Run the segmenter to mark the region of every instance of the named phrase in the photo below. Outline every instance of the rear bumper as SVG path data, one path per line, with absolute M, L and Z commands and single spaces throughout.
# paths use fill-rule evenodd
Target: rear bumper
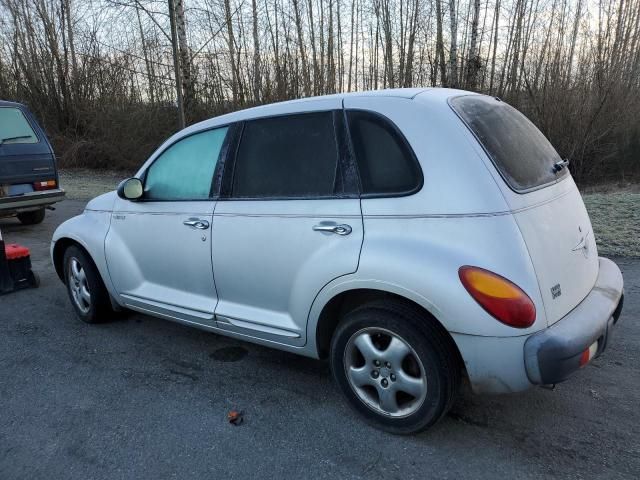
M 584 351 L 597 342 L 595 357 L 600 355 L 608 345 L 613 329 L 619 318 L 623 302 L 623 278 L 618 266 L 613 262 L 605 258 L 599 258 L 599 273 L 594 287 L 587 297 L 566 316 L 550 327 L 530 336 L 524 344 L 524 357 L 527 376 L 532 384 L 553 384 L 563 381 L 580 367 L 580 359 Z
M 26 194 L 0 198 L 0 214 L 8 214 L 17 213 L 21 211 L 25 211 L 32 210 L 36 207 L 46 206 L 63 200 L 65 196 L 65 191 L 60 189 L 28 193 Z

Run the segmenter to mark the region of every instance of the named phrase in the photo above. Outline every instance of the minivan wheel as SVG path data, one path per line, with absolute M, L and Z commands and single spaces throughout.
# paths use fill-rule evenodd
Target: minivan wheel
M 108 292 L 93 262 L 86 252 L 76 246 L 69 246 L 65 252 L 64 257 L 64 270 L 65 282 L 68 294 L 77 316 L 86 323 L 97 323 L 107 320 L 112 313 Z
M 17 216 L 18 220 L 24 225 L 32 225 L 41 223 L 45 217 L 45 210 L 46 209 L 42 208 L 37 210 L 25 212 L 18 213 Z
M 457 354 L 450 338 L 435 323 L 434 319 L 415 308 L 393 301 L 379 301 L 362 306 L 344 316 L 332 339 L 330 358 L 333 376 L 350 404 L 374 426 L 395 434 L 408 434 L 424 430 L 439 420 L 451 407 L 460 383 L 460 366 Z

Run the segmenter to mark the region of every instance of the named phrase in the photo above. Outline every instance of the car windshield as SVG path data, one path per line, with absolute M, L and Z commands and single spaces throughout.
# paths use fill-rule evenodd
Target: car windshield
M 34 143 L 38 143 L 38 138 L 22 112 L 18 108 L 12 107 L 0 107 L 0 144 Z
M 528 190 L 554 182 L 565 176 L 569 171 L 565 168 L 559 168 L 555 165 L 562 162 L 561 158 L 542 132 L 524 115 L 506 103 L 496 98 L 480 95 L 469 95 L 454 98 L 451 102 L 452 107 L 480 142 L 498 170 L 510 187 L 517 191 Z

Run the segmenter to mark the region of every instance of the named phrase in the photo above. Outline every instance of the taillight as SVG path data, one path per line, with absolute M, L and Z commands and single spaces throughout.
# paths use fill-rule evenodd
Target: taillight
M 459 269 L 459 277 L 463 285 L 470 294 L 488 313 L 501 322 L 509 326 L 517 328 L 528 328 L 534 323 L 536 315 L 535 305 L 525 292 L 512 282 L 497 274 L 478 267 L 464 266 Z
M 44 181 L 34 182 L 33 186 L 35 191 L 40 191 L 54 189 L 58 186 L 55 180 L 46 180 L 48 181 Z

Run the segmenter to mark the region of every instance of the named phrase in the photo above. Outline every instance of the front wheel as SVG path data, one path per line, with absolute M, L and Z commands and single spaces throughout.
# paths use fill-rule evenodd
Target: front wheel
M 89 255 L 83 250 L 76 246 L 71 246 L 65 251 L 64 260 L 64 268 L 65 282 L 68 294 L 77 316 L 86 323 L 97 323 L 107 320 L 113 313 L 109 299 L 109 295 L 96 267 Z
M 344 317 L 333 336 L 330 357 L 333 375 L 350 404 L 373 425 L 391 433 L 402 434 L 414 433 L 425 429 L 432 425 L 448 411 L 452 404 L 460 382 L 460 366 L 457 353 L 450 338 L 434 323 L 435 319 L 412 307 L 399 302 L 385 301 L 368 304 L 349 313 Z

